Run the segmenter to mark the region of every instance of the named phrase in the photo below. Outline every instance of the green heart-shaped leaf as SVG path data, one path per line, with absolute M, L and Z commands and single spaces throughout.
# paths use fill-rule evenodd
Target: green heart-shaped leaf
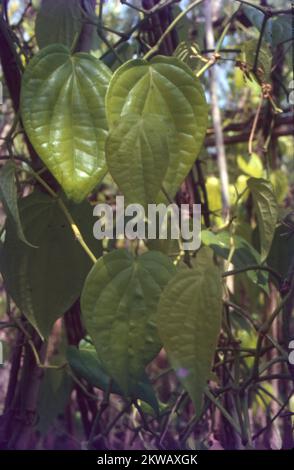
M 160 336 L 172 365 L 194 403 L 197 415 L 201 412 L 202 396 L 206 383 L 210 376 L 213 358 L 221 325 L 222 297 L 221 278 L 220 273 L 212 258 L 211 249 L 205 248 L 198 253 L 192 269 L 182 268 L 166 287 L 161 297 L 158 309 L 158 327 Z
M 161 343 L 157 334 L 156 321 L 157 306 L 162 290 L 170 279 L 175 269 L 169 258 L 158 252 L 149 252 L 135 259 L 127 250 L 122 249 L 110 253 L 98 260 L 86 279 L 81 299 L 81 306 L 87 329 L 93 341 L 103 368 L 117 383 L 126 395 L 130 395 L 136 385 L 142 378 L 146 366 L 156 355 L 160 351 Z
M 106 97 L 106 105 L 108 121 L 111 128 L 115 126 L 119 120 L 130 114 L 135 114 L 144 116 L 150 114 L 156 114 L 169 121 L 176 138 L 177 148 L 172 154 L 168 165 L 168 169 L 163 184 L 170 196 L 174 195 L 191 168 L 199 153 L 206 133 L 208 114 L 205 96 L 200 82 L 193 74 L 190 68 L 176 58 L 159 56 L 148 62 L 144 60 L 131 60 L 120 67 L 113 75 Z
M 53 45 L 45 48 L 34 57 L 26 69 L 23 77 L 21 97 L 21 110 L 24 126 L 29 138 L 38 154 L 60 184 L 69 198 L 79 202 L 85 198 L 104 176 L 106 172 L 105 155 L 105 142 L 107 134 L 107 124 L 105 112 L 105 94 L 110 78 L 110 71 L 102 62 L 88 54 L 82 53 L 71 55 L 68 49 L 61 45 Z
M 76 240 L 65 216 L 55 200 L 45 194 L 35 192 L 28 197 L 20 200 L 19 205 L 21 222 L 26 235 L 36 248 L 29 247 L 18 239 L 14 224 L 8 219 L 5 242 L 1 250 L 0 262 L 1 270 L 6 288 L 20 310 L 44 337 L 48 336 L 55 321 L 67 311 L 80 295 L 84 281 L 91 268 L 91 261 Z M 71 205 L 69 210 L 86 241 L 97 256 L 101 255 L 101 243 L 94 240 L 92 233 L 92 213 L 91 206 L 85 202 L 80 205 Z

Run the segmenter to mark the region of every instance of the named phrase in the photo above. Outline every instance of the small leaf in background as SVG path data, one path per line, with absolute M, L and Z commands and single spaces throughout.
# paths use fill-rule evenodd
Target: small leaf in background
M 207 105 L 202 86 L 189 67 L 179 60 L 173 57 L 157 56 L 149 62 L 142 60 L 132 60 L 122 65 L 113 75 L 106 97 L 106 107 L 109 127 L 113 128 L 122 117 L 131 114 L 143 115 L 156 114 L 161 118 L 171 121 L 175 130 L 177 146 L 170 159 L 167 172 L 163 184 L 168 194 L 172 197 L 190 170 L 202 147 L 207 127 L 208 113 Z
M 69 346 L 67 352 L 67 358 L 70 366 L 77 377 L 86 380 L 89 384 L 106 392 L 109 390 L 111 377 L 105 372 L 99 359 L 95 347 L 91 344 L 83 340 L 79 343 L 79 349 L 73 346 Z M 149 404 L 157 416 L 159 411 L 158 402 L 151 384 L 146 375 L 142 381 L 138 382 L 132 391 L 132 395 L 128 397 L 134 400 L 139 399 L 144 401 Z M 118 384 L 112 380 L 110 392 L 120 395 L 124 395 Z
M 30 246 L 32 246 L 26 239 L 23 230 L 19 214 L 18 206 L 17 201 L 17 192 L 15 180 L 15 168 L 13 162 L 8 162 L 0 169 L 0 199 L 4 207 L 7 216 L 10 220 L 15 226 L 16 233 L 19 239 Z
M 106 159 L 109 172 L 126 198 L 127 202 L 141 204 L 145 207 L 150 203 L 154 203 L 159 195 L 164 177 L 167 171 L 169 162 L 173 153 L 177 148 L 177 141 L 172 121 L 168 121 L 161 116 L 155 114 L 141 115 L 129 114 L 122 117 L 117 126 L 113 128 L 108 137 L 106 144 Z
M 214 176 L 209 176 L 206 180 L 206 187 L 208 202 L 209 209 L 214 217 L 213 219 L 216 226 L 220 227 L 224 224 L 221 215 L 222 209 L 222 205 L 221 186 L 220 179 Z M 236 184 L 229 184 L 229 191 L 230 203 L 232 206 L 236 204 L 238 199 L 239 202 L 244 202 L 247 198 L 249 193 L 244 193 L 244 191 L 247 187 L 247 182 L 248 176 L 243 175 L 239 175 L 235 183 Z M 238 197 L 243 194 L 239 200 Z
M 272 46 L 275 47 L 279 44 L 293 39 L 293 14 L 287 15 L 280 15 L 277 17 L 272 19 Z
M 241 61 L 247 64 L 250 73 L 252 71 L 255 64 L 256 54 L 259 49 L 258 58 L 257 71 L 256 71 L 259 78 L 262 82 L 269 82 L 270 80 L 272 61 L 272 55 L 269 48 L 265 43 L 262 47 L 258 48 L 258 39 L 252 39 L 242 44 L 241 49 L 242 50 L 241 57 Z
M 254 26 L 260 31 L 261 31 L 263 24 L 265 16 L 264 12 L 263 14 L 258 8 L 252 7 L 248 5 L 242 5 L 242 9 L 245 14 L 252 24 Z M 271 43 L 272 39 L 272 23 L 271 19 L 268 19 L 263 33 L 263 39 L 268 42 Z
M 254 265 L 261 265 L 261 260 L 260 255 L 251 244 L 250 244 L 242 237 L 237 235 L 231 236 L 229 232 L 224 231 L 216 234 L 208 230 L 202 230 L 201 235 L 202 243 L 207 246 L 208 246 L 214 251 L 216 255 L 226 259 L 230 258 L 229 257 L 232 245 L 235 247 L 231 261 L 235 269 L 239 270 Z M 261 271 L 254 271 L 250 270 L 245 272 L 250 279 L 267 293 L 268 291 L 268 273 Z
M 242 202 L 246 201 L 249 195 L 249 191 L 245 191 L 247 187 L 247 183 L 248 177 L 245 175 L 242 174 L 238 176 L 238 177 L 235 185 L 238 193 L 238 195 L 240 195 L 242 194 L 241 200 Z
M 31 195 L 19 201 L 20 216 L 24 232 L 28 238 L 37 248 L 31 248 L 19 240 L 16 234 L 14 225 L 7 221 L 5 241 L 0 252 L 0 266 L 6 288 L 20 310 L 44 337 L 48 336 L 55 321 L 67 311 L 80 295 L 84 281 L 91 268 L 92 262 L 76 240 L 67 220 L 55 200 L 45 194 L 36 191 Z M 86 241 L 96 255 L 101 256 L 101 243 L 93 238 L 92 229 L 92 210 L 90 205 L 85 202 L 77 206 L 73 204 L 68 208 Z
M 83 17 L 82 8 L 80 0 L 42 0 L 41 5 L 38 11 L 36 19 L 35 28 L 36 37 L 39 48 L 41 49 L 49 45 L 59 43 L 71 48 L 75 40 L 77 35 L 79 35 L 83 24 Z
M 78 53 L 71 55 L 68 49 L 61 45 L 51 45 L 39 52 L 30 62 L 26 69 L 22 80 L 21 103 L 21 111 L 24 127 L 32 144 L 42 160 L 63 188 L 67 196 L 77 202 L 82 201 L 101 180 L 106 175 L 105 150 L 105 144 L 107 133 L 107 126 L 105 110 L 105 96 L 111 74 L 109 70 L 102 62 L 88 54 Z
M 260 237 L 261 255 L 261 261 L 263 262 L 266 258 L 269 252 L 273 238 L 278 217 L 278 208 L 272 185 L 269 181 L 259 178 L 249 178 L 247 182 L 248 187 L 251 192 L 256 213 Z
M 208 200 L 209 208 L 211 212 L 221 214 L 222 207 L 221 192 L 221 187 L 219 178 L 218 178 L 214 176 L 209 176 L 206 181 L 206 185 Z
M 283 42 L 289 41 L 293 37 L 292 28 L 292 17 L 291 13 L 287 15 L 279 15 L 272 18 L 268 18 L 263 34 L 263 39 L 269 43 L 274 47 Z M 261 11 L 256 8 L 252 7 L 248 5 L 242 5 L 242 9 L 247 17 L 256 28 L 260 31 L 262 30 L 263 23 L 265 16 Z
M 222 286 L 220 273 L 212 258 L 212 250 L 203 247 L 198 253 L 191 269 L 187 268 L 182 268 L 166 287 L 161 297 L 158 308 L 158 330 L 169 359 L 177 375 L 193 401 L 198 416 L 201 412 L 203 391 L 211 375 L 211 369 L 218 336 L 221 328 L 222 296 Z
M 287 175 L 283 170 L 279 169 L 272 171 L 270 175 L 270 181 L 272 184 L 274 191 L 278 204 L 283 204 L 284 201 L 288 194 L 289 190 L 289 180 Z
M 156 356 L 162 346 L 158 336 L 156 326 L 157 307 L 160 296 L 163 289 L 172 276 L 175 268 L 169 258 L 159 252 L 149 252 L 135 258 L 126 249 L 120 249 L 103 256 L 94 266 L 86 279 L 81 298 L 81 307 L 87 330 L 96 347 L 97 353 L 105 371 L 114 379 L 126 395 L 131 395 L 134 387 L 144 374 L 145 368 L 150 361 Z
M 252 155 L 238 155 L 237 158 L 237 164 L 241 171 L 250 176 L 258 178 L 262 177 L 264 171 L 262 162 L 258 154 L 254 153 L 250 154 Z
M 247 201 L 249 195 L 249 191 L 247 190 L 246 192 L 247 186 L 247 184 L 248 176 L 242 174 L 237 177 L 235 184 L 230 184 L 229 186 L 230 202 L 232 206 L 236 204 L 238 200 L 239 204 Z

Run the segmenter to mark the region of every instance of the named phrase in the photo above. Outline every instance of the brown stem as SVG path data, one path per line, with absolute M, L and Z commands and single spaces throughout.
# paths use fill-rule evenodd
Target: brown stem
M 14 405 L 14 418 L 9 424 L 8 431 L 10 435 L 8 446 L 9 449 L 14 449 L 23 450 L 28 449 L 32 436 L 37 417 L 37 404 L 40 387 L 44 372 L 37 364 L 31 347 L 27 344 L 25 348 L 25 355 L 19 387 L 18 396 Z M 42 363 L 46 355 L 47 343 L 42 342 L 37 334 L 33 332 L 33 339 L 35 348 Z

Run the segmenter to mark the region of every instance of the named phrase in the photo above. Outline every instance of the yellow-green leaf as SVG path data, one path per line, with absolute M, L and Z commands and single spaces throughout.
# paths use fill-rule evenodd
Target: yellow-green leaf
M 246 174 L 252 177 L 260 178 L 263 174 L 263 165 L 261 160 L 258 154 L 254 153 L 250 154 L 252 155 L 238 155 L 237 158 L 237 163 L 240 169 Z
M 276 195 L 277 200 L 278 204 L 282 204 L 284 201 L 288 193 L 289 189 L 289 182 L 287 174 L 282 170 L 281 169 L 277 169 L 270 174 L 270 180 L 273 186 L 275 195 Z

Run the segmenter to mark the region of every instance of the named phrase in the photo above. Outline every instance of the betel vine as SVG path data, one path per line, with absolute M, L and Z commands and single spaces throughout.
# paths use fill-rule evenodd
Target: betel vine
M 4 320 L 0 324 L 0 332 L 9 351 L 0 374 L 10 368 L 0 424 L 0 446 L 8 449 L 56 448 L 61 426 L 65 448 L 109 449 L 134 448 L 168 449 L 208 448 L 241 449 L 291 447 L 291 419 L 293 366 L 288 361 L 293 305 L 293 204 L 290 141 L 294 126 L 282 76 L 291 70 L 292 9 L 225 1 L 220 10 L 210 0 L 187 2 L 144 0 L 139 7 L 122 1 L 119 11 L 104 2 L 74 0 L 70 1 L 27 3 L 18 16 L 9 1 L 3 3 L 0 20 L 0 57 L 5 85 L 0 150 L 0 195 L 6 219 L 1 228 L 0 266 L 5 290 Z M 185 237 L 162 239 L 158 232 L 151 239 L 131 240 L 126 236 L 97 241 L 93 235 L 95 204 L 108 205 L 114 214 L 116 196 L 123 196 L 128 204 L 138 204 L 146 211 L 151 204 L 189 208 L 191 225 L 194 205 L 202 205 L 202 236 L 200 249 L 185 249 Z M 167 233 L 172 234 L 172 218 L 165 221 Z

